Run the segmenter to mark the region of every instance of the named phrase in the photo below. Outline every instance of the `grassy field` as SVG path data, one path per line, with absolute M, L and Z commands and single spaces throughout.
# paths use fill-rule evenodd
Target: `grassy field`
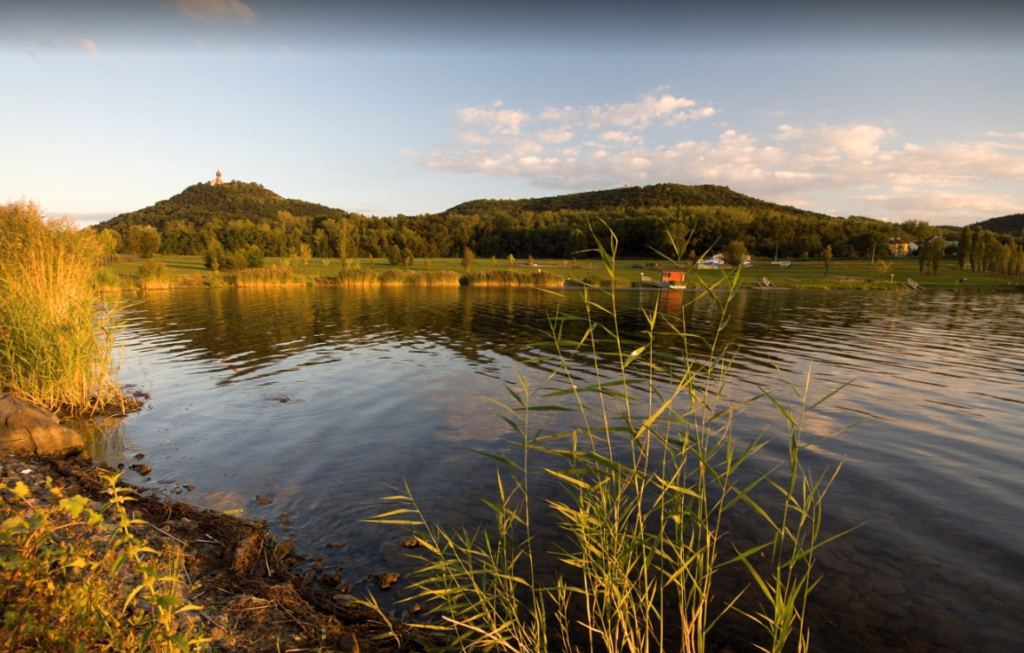
M 766 260 L 757 260 L 743 272 L 742 286 L 752 286 L 764 276 L 780 288 L 836 289 L 906 289 L 907 278 L 912 278 L 926 289 L 999 290 L 1019 290 L 1024 286 L 1018 278 L 1010 282 L 1006 277 L 994 278 L 991 274 L 961 271 L 953 258 L 944 260 L 935 277 L 920 274 L 916 258 L 884 260 L 891 268 L 863 259 L 833 259 L 829 275 L 825 275 L 824 266 L 821 260 L 795 261 L 786 270 Z M 212 278 L 214 274 L 204 268 L 202 256 L 157 256 L 157 260 L 165 265 L 171 287 L 179 277 L 184 285 L 196 285 L 197 278 Z M 295 259 L 269 258 L 265 260 L 266 268 L 290 269 L 294 274 L 303 277 L 337 277 L 342 267 L 339 259 L 311 259 L 307 264 Z M 582 279 L 586 277 L 608 277 L 599 260 L 564 261 L 560 260 L 536 260 L 537 268 L 568 279 Z M 433 271 L 455 271 L 461 276 L 465 272 L 456 258 L 416 259 L 409 270 L 414 272 Z M 624 260 L 618 262 L 616 276 L 630 282 L 640 282 L 642 274 L 659 279 L 659 270 L 632 267 L 657 261 Z M 472 272 L 513 269 L 523 271 L 531 269 L 525 261 L 517 261 L 511 267 L 507 259 L 492 259 L 478 258 Z M 105 268 L 122 278 L 122 285 L 132 286 L 131 280 L 138 275 L 139 265 L 131 263 L 114 263 Z M 361 268 L 382 274 L 389 270 L 404 270 L 405 266 L 391 266 L 385 259 L 356 259 Z M 710 284 L 721 278 L 723 272 L 712 270 L 688 271 L 687 284 L 691 288 L 699 285 L 698 278 Z M 958 284 L 957 279 L 968 279 L 967 284 Z M 221 276 L 230 276 L 236 273 L 223 272 Z

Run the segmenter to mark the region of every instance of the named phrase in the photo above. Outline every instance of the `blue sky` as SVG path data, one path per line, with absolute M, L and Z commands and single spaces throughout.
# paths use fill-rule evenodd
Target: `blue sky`
M 49 211 L 91 221 L 152 204 L 222 170 L 226 178 L 258 182 L 283 195 L 379 216 L 439 211 L 471 198 L 536 196 L 661 182 L 722 184 L 757 197 L 834 214 L 959 224 L 1024 210 L 1024 9 L 980 1 L 969 5 L 925 3 L 715 3 L 520 3 L 496 9 L 469 2 L 280 3 L 234 0 L 113 0 L 4 4 L 0 12 L 0 201 L 28 198 Z

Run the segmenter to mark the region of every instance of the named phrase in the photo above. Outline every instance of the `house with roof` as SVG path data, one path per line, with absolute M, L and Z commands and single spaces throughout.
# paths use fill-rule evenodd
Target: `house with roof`
M 911 249 L 911 243 L 904 242 L 899 238 L 888 238 L 888 247 L 892 256 L 901 257 L 909 256 Z

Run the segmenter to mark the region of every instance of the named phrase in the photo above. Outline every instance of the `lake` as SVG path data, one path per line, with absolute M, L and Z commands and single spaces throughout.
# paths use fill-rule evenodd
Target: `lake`
M 550 314 L 583 314 L 579 293 L 497 288 L 315 288 L 291 289 L 217 289 L 153 292 L 136 296 L 124 314 L 122 380 L 150 393 L 152 406 L 123 420 L 95 421 L 88 442 L 95 459 L 128 464 L 137 451 L 154 470 L 146 484 L 198 505 L 266 519 L 278 538 L 293 538 L 302 552 L 343 568 L 342 576 L 355 583 L 374 571 L 409 570 L 396 529 L 362 521 L 384 509 L 378 500 L 407 481 L 431 518 L 446 523 L 472 523 L 486 516 L 471 493 L 494 489 L 494 464 L 470 450 L 498 452 L 509 447 L 513 433 L 484 398 L 510 399 L 502 386 L 515 382 L 517 369 L 539 384 L 553 365 L 537 359 Z M 818 651 L 1020 651 L 1024 637 L 1024 296 L 1017 294 L 784 291 L 740 291 L 721 337 L 736 354 L 727 400 L 737 402 L 757 394 L 760 386 L 787 397 L 783 373 L 801 384 L 810 366 L 814 397 L 854 381 L 808 420 L 805 437 L 842 432 L 812 448 L 806 459 L 816 467 L 844 465 L 825 502 L 829 531 L 860 527 L 821 553 L 819 568 L 825 579 L 812 596 L 812 645 Z M 678 313 L 684 293 L 626 291 L 618 296 L 625 333 L 642 330 L 640 304 Z M 784 426 L 771 404 L 751 404 L 736 420 L 736 434 L 783 436 Z M 712 328 L 712 303 L 706 299 L 686 310 L 696 329 Z M 746 625 L 733 618 L 719 643 L 741 652 Z M 768 460 L 782 449 L 774 444 L 765 451 Z M 273 499 L 268 506 L 256 502 L 256 494 Z

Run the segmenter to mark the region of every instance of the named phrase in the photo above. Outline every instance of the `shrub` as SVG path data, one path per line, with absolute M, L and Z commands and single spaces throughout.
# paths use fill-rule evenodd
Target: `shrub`
M 0 206 L 0 390 L 14 394 L 51 410 L 63 409 L 73 413 L 93 411 L 121 401 L 112 354 L 116 306 L 108 304 L 95 314 L 93 305 L 101 306 L 93 276 L 100 253 L 100 246 L 91 232 L 79 231 L 70 219 L 46 220 L 37 205 L 25 201 Z
M 171 281 L 167 271 L 166 265 L 161 262 L 150 259 L 140 263 L 138 271 L 138 284 L 141 289 L 151 290 L 158 289 L 165 289 L 171 287 Z
M 264 265 L 264 254 L 261 248 L 257 245 L 253 244 L 244 250 L 245 264 L 246 268 L 262 268 Z
M 189 651 L 205 641 L 194 623 L 181 617 L 187 612 L 198 608 L 182 600 L 181 550 L 156 551 L 132 533 L 130 527 L 141 522 L 130 518 L 125 508 L 129 493 L 117 485 L 118 474 L 104 477 L 110 501 L 97 512 L 84 496 L 66 497 L 47 477 L 45 497 L 33 497 L 30 489 L 21 481 L 9 488 L 16 500 L 0 504 L 0 605 L 3 609 L 4 628 L 0 632 L 0 650 L 21 651 Z

